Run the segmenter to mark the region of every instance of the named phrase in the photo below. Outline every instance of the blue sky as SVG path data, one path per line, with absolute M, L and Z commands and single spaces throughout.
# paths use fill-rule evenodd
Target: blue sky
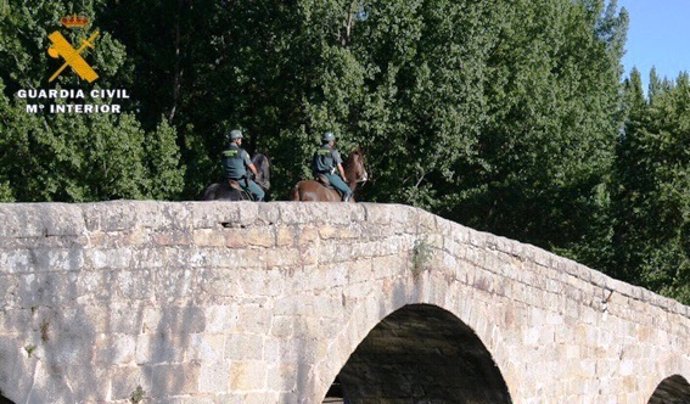
M 690 71 L 690 0 L 618 0 L 619 7 L 625 7 L 629 14 L 630 20 L 626 45 L 626 53 L 623 59 L 626 78 L 633 66 L 639 69 L 646 89 L 650 69 L 654 66 L 661 77 L 665 76 L 671 79 L 675 79 L 681 71 Z

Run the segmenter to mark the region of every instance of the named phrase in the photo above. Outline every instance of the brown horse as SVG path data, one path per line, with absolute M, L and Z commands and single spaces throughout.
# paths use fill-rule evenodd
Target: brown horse
M 202 199 L 206 201 L 215 200 L 226 200 L 235 201 L 252 199 L 246 192 L 231 188 L 227 181 L 220 181 L 222 182 L 212 184 L 205 189 L 203 194 Z M 267 194 L 270 188 L 270 161 L 268 157 L 260 153 L 255 155 L 252 161 L 258 172 L 258 176 L 254 180 Z
M 297 183 L 291 192 L 290 201 L 323 201 L 336 202 L 342 200 L 341 196 L 335 189 L 328 187 L 317 181 L 313 180 L 304 180 Z M 358 148 L 349 155 L 344 164 L 344 169 L 348 185 L 353 192 L 359 183 L 365 183 L 368 179 L 368 174 L 365 168 L 364 155 Z M 354 201 L 354 198 L 350 201 Z

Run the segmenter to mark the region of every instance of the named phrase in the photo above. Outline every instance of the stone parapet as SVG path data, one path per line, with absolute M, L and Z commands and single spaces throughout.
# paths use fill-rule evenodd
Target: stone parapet
M 178 203 L 118 201 L 90 204 L 0 204 L 0 374 L 0 393 L 17 403 L 161 401 L 215 403 L 320 403 L 329 387 L 358 346 L 381 321 L 401 308 L 421 304 L 443 309 L 474 332 L 497 366 L 514 403 L 553 402 L 646 403 L 661 380 L 673 375 L 690 376 L 690 308 L 535 247 L 471 229 L 406 205 L 319 203 L 182 202 Z

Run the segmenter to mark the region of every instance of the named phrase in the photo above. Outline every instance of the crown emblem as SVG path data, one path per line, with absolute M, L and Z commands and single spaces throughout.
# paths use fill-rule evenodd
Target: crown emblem
M 88 17 L 82 16 L 73 15 L 71 16 L 66 16 L 61 18 L 60 23 L 67 28 L 79 28 L 83 27 L 88 24 L 89 20 Z

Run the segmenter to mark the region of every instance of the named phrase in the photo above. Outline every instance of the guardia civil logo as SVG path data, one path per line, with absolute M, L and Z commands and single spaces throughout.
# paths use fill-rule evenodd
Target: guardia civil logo
M 127 89 L 112 89 L 95 86 L 86 89 L 82 88 L 65 88 L 57 84 L 56 80 L 60 77 L 66 75 L 73 75 L 91 85 L 100 78 L 96 67 L 89 62 L 89 55 L 97 50 L 97 41 L 102 34 L 96 29 L 88 33 L 87 29 L 91 22 L 89 18 L 81 15 L 74 14 L 62 17 L 58 22 L 62 29 L 76 30 L 76 38 L 72 44 L 68 38 L 74 38 L 75 35 L 63 35 L 60 29 L 54 30 L 48 34 L 47 52 L 50 57 L 62 62 L 56 70 L 52 71 L 48 79 L 48 84 L 56 82 L 49 88 L 39 88 L 21 89 L 17 91 L 16 97 L 26 101 L 26 112 L 33 114 L 39 113 L 62 114 L 87 114 L 110 113 L 118 114 L 122 112 L 120 101 L 130 99 Z
M 88 64 L 82 56 L 82 53 L 88 48 L 94 49 L 95 42 L 99 34 L 98 30 L 95 31 L 87 38 L 82 39 L 81 43 L 76 50 L 57 29 L 48 36 L 51 43 L 47 53 L 54 59 L 63 58 L 64 64 L 49 78 L 49 82 L 53 81 L 68 67 L 81 78 L 91 83 L 99 77 L 92 67 Z M 65 27 L 71 29 L 84 28 L 90 20 L 86 17 L 73 15 L 71 16 L 63 17 L 60 22 Z

